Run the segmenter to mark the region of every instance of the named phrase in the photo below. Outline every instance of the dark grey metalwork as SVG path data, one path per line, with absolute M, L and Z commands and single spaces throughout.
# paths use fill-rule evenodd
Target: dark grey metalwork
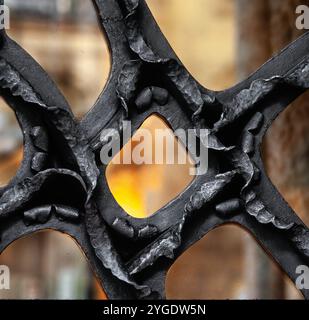
M 309 87 L 309 33 L 304 35 L 263 66 L 246 80 L 227 90 L 219 92 L 210 91 L 197 83 L 183 66 L 161 33 L 144 0 L 95 0 L 95 4 L 104 30 L 109 41 L 112 58 L 112 69 L 108 83 L 91 111 L 79 123 L 74 117 L 67 102 L 42 68 L 21 48 L 2 31 L 1 36 L 0 61 L 0 93 L 14 110 L 24 133 L 24 158 L 16 177 L 0 191 L 0 252 L 16 239 L 42 229 L 53 229 L 66 233 L 75 239 L 85 253 L 109 298 L 120 299 L 149 298 L 156 299 L 165 297 L 165 278 L 168 269 L 179 255 L 214 228 L 227 223 L 236 223 L 248 230 L 272 256 L 293 281 L 296 277 L 295 270 L 298 265 L 307 265 L 309 257 L 309 230 L 275 189 L 266 174 L 260 154 L 260 147 L 264 134 L 277 115 Z M 154 113 L 164 118 L 174 130 L 178 128 L 195 128 L 199 138 L 199 128 L 209 128 L 209 171 L 205 175 L 197 176 L 190 186 L 173 201 L 147 219 L 136 219 L 127 215 L 116 202 L 107 185 L 104 166 L 99 162 L 99 152 L 105 141 L 99 140 L 103 128 L 115 128 L 120 131 L 122 119 L 131 119 L 135 132 L 145 119 Z M 309 292 L 304 290 L 303 295 L 309 299 Z

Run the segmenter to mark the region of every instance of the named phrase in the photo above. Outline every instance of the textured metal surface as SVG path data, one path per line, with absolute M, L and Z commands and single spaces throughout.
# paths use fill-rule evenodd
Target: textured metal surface
M 298 265 L 309 264 L 309 230 L 275 189 L 266 174 L 260 154 L 262 138 L 276 116 L 309 87 L 309 34 L 305 34 L 243 82 L 227 90 L 219 92 L 210 91 L 198 84 L 181 63 L 161 33 L 144 0 L 95 0 L 95 4 L 109 43 L 112 57 L 112 71 L 107 85 L 91 111 L 79 123 L 74 117 L 67 102 L 48 76 L 32 58 L 3 32 L 1 36 L 0 59 L 0 84 L 1 94 L 15 112 L 24 133 L 24 158 L 16 177 L 0 191 L 0 252 L 16 239 L 42 229 L 53 229 L 66 233 L 75 239 L 85 253 L 108 296 L 115 299 L 153 298 L 165 298 L 165 279 L 167 271 L 180 254 L 214 228 L 229 223 L 238 224 L 253 234 L 257 240 L 272 256 L 292 280 L 296 278 L 295 270 Z M 99 152 L 104 143 L 100 137 L 103 128 L 123 129 L 120 124 L 123 119 L 131 120 L 134 133 L 148 116 L 155 113 L 166 119 L 173 129 L 209 128 L 209 169 L 207 173 L 196 177 L 190 186 L 173 201 L 149 218 L 136 219 L 126 214 L 113 197 L 107 185 L 104 166 L 99 161 Z M 304 297 L 309 298 L 309 291 L 303 291 Z

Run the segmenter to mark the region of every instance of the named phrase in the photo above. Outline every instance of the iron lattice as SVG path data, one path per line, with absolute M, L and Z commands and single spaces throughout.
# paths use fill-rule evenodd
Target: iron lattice
M 309 264 L 309 233 L 307 227 L 286 203 L 267 177 L 260 154 L 260 147 L 264 134 L 278 114 L 309 87 L 309 33 L 304 35 L 263 66 L 246 80 L 227 90 L 218 92 L 208 90 L 195 81 L 181 63 L 160 31 L 144 0 L 94 0 L 97 11 L 109 42 L 112 59 L 112 69 L 108 83 L 92 109 L 80 122 L 75 119 L 66 100 L 41 67 L 2 30 L 0 54 L 0 80 L 1 94 L 15 112 L 24 134 L 24 158 L 17 174 L 0 192 L 0 253 L 17 238 L 45 229 L 53 229 L 67 234 L 74 238 L 83 250 L 109 298 L 118 299 L 165 298 L 165 280 L 167 271 L 180 254 L 216 227 L 230 223 L 238 224 L 250 232 L 271 255 L 294 282 L 296 266 Z M 99 162 L 99 150 L 109 141 L 99 138 L 104 127 L 123 130 L 121 124 L 124 119 L 132 120 L 133 132 L 152 114 L 157 114 L 168 122 L 173 130 L 195 128 L 197 137 L 203 142 L 198 129 L 208 128 L 209 169 L 207 173 L 196 177 L 192 184 L 173 201 L 147 219 L 135 219 L 124 212 L 117 203 L 109 190 L 105 175 L 106 167 Z M 303 295 L 308 299 L 309 293 L 304 290 Z

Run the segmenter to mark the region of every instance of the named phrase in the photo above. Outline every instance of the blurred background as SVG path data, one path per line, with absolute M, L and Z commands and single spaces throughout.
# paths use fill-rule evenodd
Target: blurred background
M 295 28 L 296 6 L 300 4 L 309 5 L 308 0 L 146 0 L 162 30 L 178 55 L 188 69 L 199 82 L 210 89 L 221 90 L 229 87 L 247 76 L 274 54 L 303 32 Z M 106 42 L 101 33 L 94 8 L 90 0 L 5 0 L 11 9 L 11 26 L 8 33 L 39 62 L 55 81 L 69 102 L 78 119 L 88 112 L 106 83 L 110 67 L 110 59 Z M 225 226 L 213 231 L 190 249 L 177 260 L 169 272 L 166 285 L 168 298 L 181 299 L 275 299 L 301 299 L 300 294 L 270 258 L 260 248 L 251 236 L 237 226 Z M 11 270 L 11 291 L 0 291 L 0 298 L 87 299 L 105 299 L 104 293 L 99 287 L 82 253 L 72 239 L 57 232 L 45 231 L 17 241 L 10 246 L 0 257 L 0 264 L 8 265 Z M 309 118 L 308 95 L 306 94 L 280 115 L 264 140 L 262 149 L 265 165 L 272 180 L 288 202 L 305 222 L 309 224 L 309 169 Z M 175 197 L 189 185 L 192 180 L 188 170 L 193 164 L 188 154 L 188 163 L 184 165 L 154 165 L 136 166 L 110 165 L 106 173 L 110 189 L 117 201 L 130 215 L 141 218 L 151 215 Z M 0 99 L 0 186 L 5 186 L 15 174 L 22 159 L 22 134 L 14 114 L 4 101 Z M 167 127 L 164 121 L 152 115 L 142 126 L 151 130 Z M 175 145 L 179 144 L 175 137 Z

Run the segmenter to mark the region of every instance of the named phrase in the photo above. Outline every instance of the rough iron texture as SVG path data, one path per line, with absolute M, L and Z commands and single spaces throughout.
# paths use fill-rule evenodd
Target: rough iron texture
M 16 177 L 4 188 L 0 190 L 0 252 L 16 239 L 41 229 L 58 229 L 75 238 L 85 252 L 108 296 L 115 299 L 165 298 L 164 286 L 166 273 L 177 257 L 213 228 L 228 223 L 237 223 L 249 230 L 272 255 L 293 281 L 297 265 L 309 263 L 309 231 L 271 184 L 265 173 L 259 151 L 262 138 L 276 116 L 309 87 L 309 33 L 303 36 L 249 78 L 232 88 L 221 92 L 213 92 L 199 85 L 180 62 L 157 27 L 144 0 L 95 0 L 99 17 L 109 39 L 114 66 L 108 85 L 89 114 L 80 123 L 75 119 L 66 101 L 45 73 L 30 56 L 5 34 L 1 34 L 0 63 L 0 82 L 1 94 L 16 112 L 25 133 L 31 139 L 25 139 L 25 152 L 32 155 L 26 157 Z M 124 119 L 132 120 L 134 132 L 147 117 L 154 113 L 159 114 L 169 122 L 172 128 L 195 128 L 197 137 L 204 143 L 198 129 L 208 128 L 209 170 L 206 174 L 196 177 L 191 186 L 169 204 L 147 219 L 136 219 L 126 214 L 115 201 L 107 185 L 104 166 L 97 161 L 102 143 L 101 131 L 106 128 L 122 129 L 120 122 Z M 304 297 L 309 298 L 309 292 L 303 291 Z M 289 252 L 288 260 L 284 252 Z

